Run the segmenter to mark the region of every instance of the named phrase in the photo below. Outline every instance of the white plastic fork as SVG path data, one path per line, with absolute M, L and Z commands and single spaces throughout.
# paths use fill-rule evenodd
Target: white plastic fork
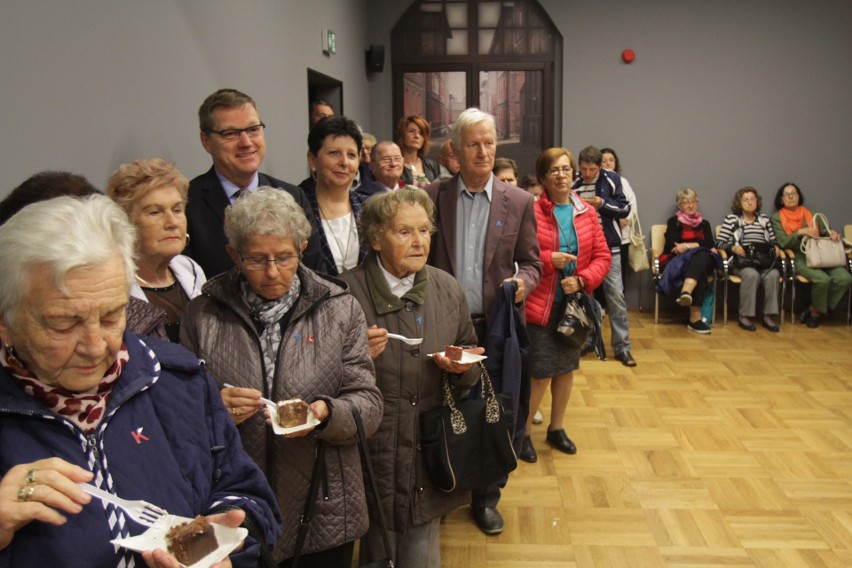
M 278 405 L 273 401 L 269 399 L 264 397 L 260 397 L 260 400 L 265 403 L 265 404 L 274 408 Z M 226 388 L 238 388 L 228 383 L 224 383 L 223 386 Z
M 395 339 L 403 342 L 409 345 L 418 345 L 423 342 L 423 338 L 408 338 L 404 336 L 392 333 L 388 333 L 387 337 L 391 339 Z
M 119 507 L 125 511 L 129 517 L 138 523 L 149 527 L 154 525 L 159 519 L 168 514 L 167 511 L 143 500 L 126 500 L 86 483 L 78 483 L 78 486 L 85 492 L 103 501 L 108 502 Z

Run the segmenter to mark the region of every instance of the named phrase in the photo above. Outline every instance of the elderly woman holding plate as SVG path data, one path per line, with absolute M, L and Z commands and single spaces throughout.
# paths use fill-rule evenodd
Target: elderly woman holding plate
M 182 323 L 181 342 L 202 358 L 223 387 L 221 394 L 239 428 L 245 448 L 265 472 L 282 509 L 285 531 L 275 546 L 274 559 L 288 567 L 295 553 L 299 520 L 309 494 L 309 487 L 319 442 L 325 443 L 325 475 L 316 505 L 316 511 L 301 552 L 299 567 L 350 567 L 355 541 L 368 530 L 368 516 L 353 411 L 360 412 L 368 435 L 377 428 L 382 412 L 382 401 L 368 352 L 364 312 L 340 280 L 313 272 L 299 262 L 312 229 L 301 207 L 285 192 L 271 188 L 261 188 L 225 209 L 227 251 L 237 266 L 205 283 L 203 294 L 189 303 Z M 308 404 L 319 425 L 284 435 L 273 433 L 262 397 L 276 401 L 300 398 Z
M 456 279 L 444 271 L 426 265 L 434 226 L 434 206 L 426 191 L 409 186 L 397 191 L 374 195 L 365 203 L 361 216 L 361 231 L 371 250 L 364 264 L 340 276 L 350 284 L 350 292 L 360 303 L 372 327 L 369 331 L 378 384 L 384 399 L 384 413 L 378 430 L 369 443 L 377 478 L 384 481 L 379 488 L 384 517 L 389 522 L 394 559 L 398 566 L 440 567 L 439 525 L 441 516 L 470 501 L 470 492 L 444 493 L 430 482 L 418 444 L 419 418 L 421 413 L 441 405 L 441 373 L 449 373 L 454 385 L 469 388 L 478 380 L 479 368 L 467 363 L 452 361 L 441 355 L 446 345 L 467 346 L 477 343 L 465 296 Z M 371 562 L 383 558 L 385 553 L 378 527 L 372 522 L 371 529 L 361 543 L 361 562 Z M 386 336 L 388 332 L 410 338 L 423 338 L 416 347 Z M 482 347 L 467 350 L 474 354 L 482 354 Z
M 151 338 L 141 339 L 125 330 L 125 312 L 134 271 L 135 231 L 123 211 L 104 195 L 81 199 L 61 197 L 27 206 L 0 228 L 0 320 L 0 434 L 0 566 L 58 566 L 113 567 L 119 565 L 179 566 L 174 557 L 159 549 L 138 554 L 115 546 L 109 541 L 139 535 L 147 530 L 121 510 L 90 498 L 77 484 L 85 482 L 129 500 L 143 499 L 183 518 L 204 514 L 212 521 L 232 527 L 244 524 L 254 536 L 272 544 L 281 530 L 277 506 L 262 473 L 241 448 L 239 435 L 221 401 L 217 388 L 195 356 L 178 346 Z M 248 538 L 242 551 L 230 556 L 236 566 L 256 566 L 261 552 L 257 539 Z M 229 558 L 216 566 L 232 566 Z

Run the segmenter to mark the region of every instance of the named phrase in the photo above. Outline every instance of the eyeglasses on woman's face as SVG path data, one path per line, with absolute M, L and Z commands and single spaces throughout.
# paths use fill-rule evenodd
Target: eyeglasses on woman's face
M 560 167 L 554 167 L 547 170 L 547 175 L 553 177 L 557 177 L 563 175 L 568 177 L 572 177 L 573 173 L 573 169 L 569 166 L 564 166 Z
M 301 260 L 301 255 L 289 255 L 273 258 L 258 256 L 249 256 L 247 257 L 240 255 L 240 258 L 246 270 L 255 271 L 267 270 L 269 263 L 274 263 L 277 268 L 291 268 L 297 264 Z

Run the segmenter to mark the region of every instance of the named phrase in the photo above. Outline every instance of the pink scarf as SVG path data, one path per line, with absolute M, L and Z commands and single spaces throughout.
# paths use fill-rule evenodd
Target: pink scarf
M 688 215 L 679 209 L 676 214 L 677 219 L 684 225 L 694 228 L 698 227 L 704 220 L 702 215 L 698 212 L 692 215 Z
M 25 393 L 40 401 L 45 407 L 70 420 L 88 434 L 93 432 L 101 422 L 111 393 L 112 386 L 120 375 L 123 367 L 130 358 L 126 347 L 123 343 L 115 361 L 107 371 L 102 381 L 95 388 L 83 393 L 75 393 L 60 387 L 49 386 L 40 381 L 16 358 L 8 359 L 5 350 L 0 350 L 0 364 L 17 379 Z

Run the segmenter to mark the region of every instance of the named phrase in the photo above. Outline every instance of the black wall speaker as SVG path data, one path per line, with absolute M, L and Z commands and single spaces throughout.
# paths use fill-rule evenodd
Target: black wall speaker
M 378 44 L 371 44 L 366 51 L 366 63 L 368 72 L 379 73 L 383 72 L 384 62 L 384 56 L 385 50 L 384 45 Z

